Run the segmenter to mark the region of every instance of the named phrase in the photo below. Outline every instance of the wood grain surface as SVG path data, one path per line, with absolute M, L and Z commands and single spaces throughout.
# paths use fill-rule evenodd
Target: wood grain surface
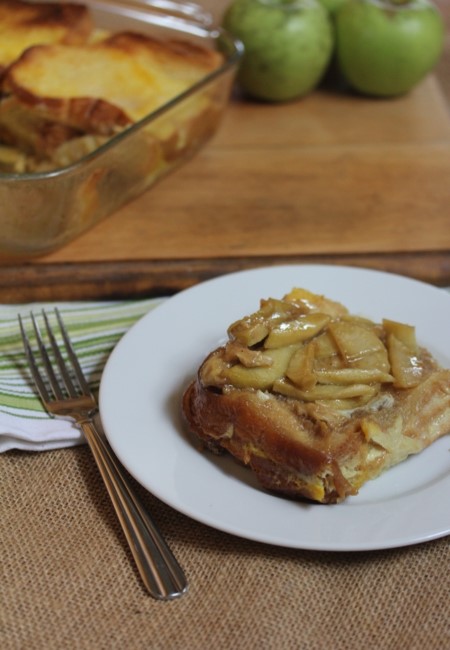
M 450 285 L 450 45 L 447 39 L 447 49 L 435 73 L 404 97 L 388 100 L 361 98 L 342 88 L 334 79 L 327 79 L 319 90 L 300 100 L 280 106 L 247 101 L 235 93 L 217 134 L 196 157 L 131 203 L 70 244 L 51 254 L 24 264 L 12 263 L 0 267 L 0 298 L 3 302 L 148 296 L 171 293 L 218 274 L 249 267 L 294 262 L 313 262 L 367 266 L 404 274 L 441 285 Z M 450 3 L 441 2 L 447 22 L 450 18 Z

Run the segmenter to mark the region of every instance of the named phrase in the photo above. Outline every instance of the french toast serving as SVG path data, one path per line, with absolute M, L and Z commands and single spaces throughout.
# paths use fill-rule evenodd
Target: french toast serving
M 441 436 L 450 433 L 450 370 L 442 368 L 429 352 L 417 343 L 414 326 L 387 319 L 379 323 L 349 313 L 346 307 L 328 298 L 297 288 L 281 299 L 262 299 L 259 310 L 230 325 L 226 344 L 215 350 L 205 359 L 183 397 L 182 410 L 189 427 L 207 449 L 217 453 L 228 452 L 255 473 L 262 487 L 285 496 L 327 504 L 337 503 L 358 492 L 362 485 L 408 457 L 421 451 Z

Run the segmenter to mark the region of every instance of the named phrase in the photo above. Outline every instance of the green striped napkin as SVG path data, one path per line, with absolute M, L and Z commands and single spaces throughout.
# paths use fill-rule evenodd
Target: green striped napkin
M 122 336 L 138 319 L 165 299 L 149 299 L 136 301 L 52 303 L 17 305 L 0 305 L 0 452 L 15 449 L 34 451 L 61 448 L 83 443 L 84 439 L 81 433 L 70 421 L 49 417 L 35 392 L 22 345 L 17 316 L 20 312 L 28 332 L 30 311 L 38 315 L 44 308 L 49 312 L 58 306 L 91 389 L 97 390 L 105 363 L 111 351 Z

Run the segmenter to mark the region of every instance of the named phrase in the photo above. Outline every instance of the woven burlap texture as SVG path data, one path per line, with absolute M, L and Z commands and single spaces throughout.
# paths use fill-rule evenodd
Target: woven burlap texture
M 144 503 L 150 509 L 190 578 L 189 594 L 170 602 L 155 602 L 143 589 L 113 511 L 88 449 L 84 447 L 42 453 L 8 452 L 0 458 L 1 485 L 0 514 L 1 567 L 0 646 L 3 650 L 139 649 L 184 650 L 234 649 L 363 650 L 442 650 L 450 648 L 450 601 L 449 538 L 407 548 L 367 553 L 331 553 L 291 550 L 248 541 L 206 527 L 176 512 L 137 486 Z

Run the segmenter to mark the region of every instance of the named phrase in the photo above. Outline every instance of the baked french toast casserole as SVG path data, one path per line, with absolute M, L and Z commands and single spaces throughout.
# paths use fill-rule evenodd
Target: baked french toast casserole
M 442 368 L 427 350 L 417 344 L 415 326 L 386 319 L 379 323 L 349 313 L 345 306 L 323 296 L 296 287 L 283 299 L 262 299 L 259 310 L 229 325 L 227 342 L 215 350 L 205 359 L 183 397 L 182 409 L 189 428 L 207 449 L 217 453 L 227 452 L 254 471 L 262 487 L 279 494 L 326 504 L 341 502 L 350 495 L 356 495 L 363 484 L 450 432 L 450 370 Z

